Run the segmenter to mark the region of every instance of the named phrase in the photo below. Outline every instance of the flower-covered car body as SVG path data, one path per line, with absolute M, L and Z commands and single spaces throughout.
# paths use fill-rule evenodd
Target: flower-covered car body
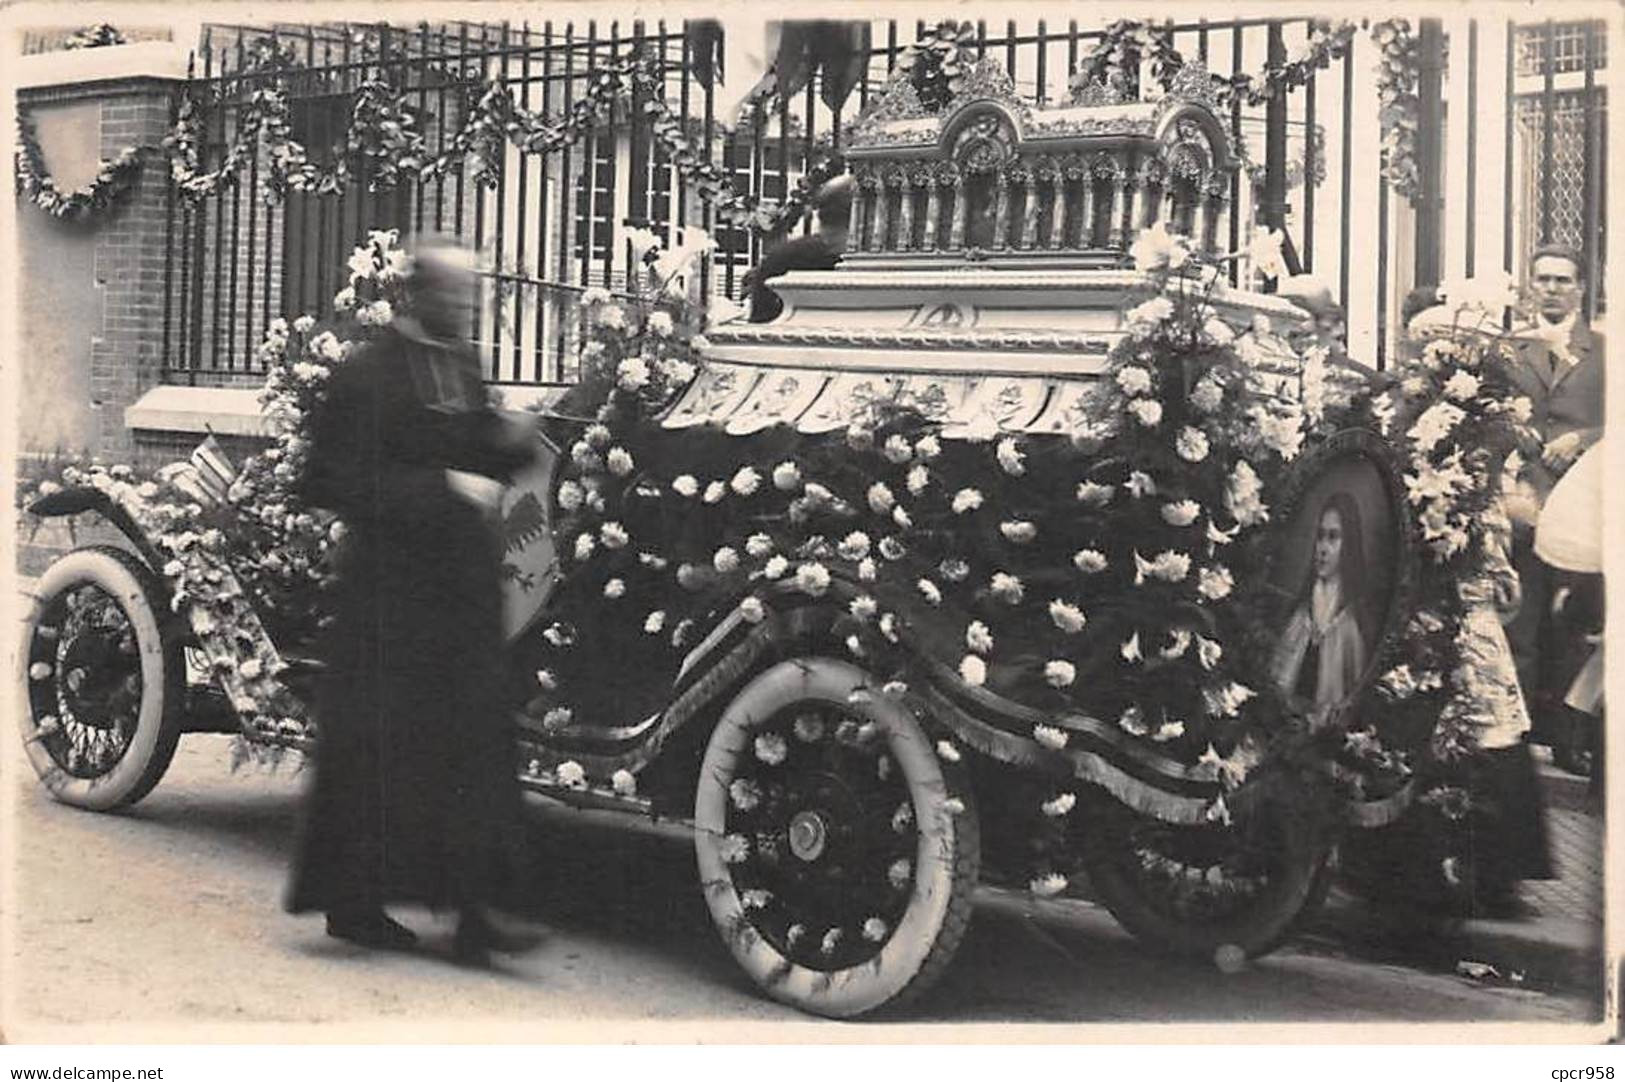
M 640 244 L 652 287 L 628 299 L 587 291 L 580 383 L 535 405 L 550 450 L 502 499 L 521 781 L 555 798 L 690 821 L 705 898 L 734 957 L 768 993 L 819 1014 L 857 1015 L 917 994 L 947 967 L 983 879 L 1053 896 L 1080 879 L 1150 944 L 1230 962 L 1271 949 L 1323 891 L 1337 825 L 1383 826 L 1418 802 L 1447 824 L 1467 821 L 1471 801 L 1447 778 L 1477 724 L 1460 638 L 1502 466 L 1492 450 L 1519 435 L 1519 412 L 1490 337 L 1468 332 L 1430 344 L 1393 384 L 1374 384 L 1299 307 L 1228 285 L 1229 274 L 1279 275 L 1279 236 L 1261 235 L 1244 253 L 1216 251 L 1230 153 L 1196 78 L 1157 104 L 1105 100 L 1090 86 L 1051 111 L 1020 105 L 994 62 L 980 61 L 946 110 L 925 113 L 900 77 L 852 134 L 850 161 L 860 181 L 847 260 L 834 272 L 795 272 L 775 284 L 787 302 L 774 324 L 704 323 L 684 301 L 696 245 Z M 339 328 L 276 323 L 263 348 L 275 444 L 236 471 L 206 452 L 149 480 L 95 467 L 35 505 L 45 515 L 99 509 L 128 535 L 134 555 L 81 549 L 42 578 L 21 675 L 28 754 L 59 797 L 97 808 L 129 803 L 156 782 L 187 719 L 182 648 L 191 646 L 252 750 L 318 744 L 297 680 L 342 528 L 297 504 L 304 417 L 353 338 L 393 317 L 406 264 L 392 235 L 378 233 L 354 256 Z M 1315 589 L 1350 598 L 1313 652 L 1298 633 Z

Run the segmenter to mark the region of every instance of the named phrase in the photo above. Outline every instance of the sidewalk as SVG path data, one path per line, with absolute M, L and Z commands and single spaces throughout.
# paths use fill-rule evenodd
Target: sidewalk
M 1557 879 L 1524 883 L 1520 894 L 1532 913 L 1515 919 L 1459 919 L 1400 926 L 1375 914 L 1366 904 L 1335 889 L 1320 917 L 1306 931 L 1309 936 L 1359 954 L 1449 971 L 1489 982 L 1600 993 L 1603 979 L 1604 856 L 1604 818 L 1587 793 L 1588 782 L 1552 766 L 1544 748 L 1535 748 L 1540 781 L 1546 801 L 1549 846 Z

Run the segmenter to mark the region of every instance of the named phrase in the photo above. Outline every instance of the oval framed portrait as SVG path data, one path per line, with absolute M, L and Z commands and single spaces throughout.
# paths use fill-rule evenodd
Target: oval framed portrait
M 1405 494 L 1402 467 L 1392 448 L 1372 431 L 1348 430 L 1337 434 L 1301 460 L 1287 476 L 1276 499 L 1269 581 L 1278 604 L 1270 625 L 1275 630 L 1267 661 L 1269 684 L 1294 708 L 1321 719 L 1354 703 L 1373 682 L 1411 615 L 1419 556 Z

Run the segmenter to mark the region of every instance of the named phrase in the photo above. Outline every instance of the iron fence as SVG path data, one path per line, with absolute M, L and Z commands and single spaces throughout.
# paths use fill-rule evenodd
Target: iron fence
M 576 344 L 575 295 L 591 284 L 624 291 L 633 268 L 625 227 L 642 225 L 673 238 L 689 225 L 708 229 L 719 241 L 704 288 L 736 298 L 770 238 L 718 225 L 714 206 L 681 179 L 636 99 L 593 135 L 552 155 L 508 146 L 488 187 L 461 165 L 428 182 L 372 193 L 364 172 L 344 191 L 265 203 L 266 163 L 253 157 L 240 181 L 197 204 L 170 199 L 164 353 L 169 379 L 195 383 L 256 381 L 261 371 L 254 349 L 274 317 L 328 316 L 348 251 L 372 229 L 446 233 L 475 249 L 481 267 L 475 335 L 492 382 L 530 384 L 569 381 Z M 254 94 L 274 78 L 247 65 L 251 43 L 263 37 L 296 49 L 301 63 L 286 79 L 293 134 L 317 155 L 342 135 L 359 81 L 380 74 L 414 104 L 431 155 L 444 149 L 484 79 L 496 78 L 524 108 L 559 114 L 583 98 L 590 74 L 612 57 L 638 48 L 657 56 L 667 103 L 701 154 L 725 169 L 737 189 L 781 202 L 885 83 L 905 46 L 926 32 L 924 23 L 875 22 L 866 72 L 842 110 L 826 106 L 815 81 L 793 99 L 721 118 L 714 84 L 697 74 L 687 24 L 585 21 L 528 25 L 457 23 L 381 26 L 209 26 L 185 92 L 204 104 L 207 164 L 229 147 Z M 1439 99 L 1445 42 L 1423 22 L 1423 184 L 1414 207 L 1395 197 L 1354 133 L 1375 126 L 1375 91 L 1356 73 L 1372 64 L 1374 46 L 1360 34 L 1347 55 L 1266 106 L 1233 105 L 1223 119 L 1249 164 L 1231 180 L 1228 248 L 1239 248 L 1256 224 L 1283 229 L 1297 267 L 1323 276 L 1349 311 L 1351 332 L 1380 366 L 1391 348 L 1401 298 L 1413 285 L 1438 279 L 1444 244 L 1443 133 L 1450 121 Z M 1531 238 L 1576 238 L 1585 251 L 1593 306 L 1600 277 L 1603 188 L 1601 24 L 1505 26 L 1506 119 L 1504 132 L 1481 130 L 1477 100 L 1481 66 L 1501 59 L 1479 55 L 1477 19 L 1465 48 L 1453 43 L 1448 62 L 1468 64 L 1465 170 L 1477 170 L 1475 151 L 1498 135 L 1504 140 L 1504 177 L 1470 176 L 1466 189 L 1468 222 L 1493 198 L 1505 202 L 1502 252 L 1486 252 L 1474 231 L 1449 243 L 1465 247 L 1468 273 L 1496 258 L 1516 272 Z M 1039 103 L 1065 100 L 1070 78 L 1104 29 L 1011 20 L 977 24 L 976 51 L 1000 58 L 1022 96 Z M 1221 77 L 1251 72 L 1302 49 L 1312 27 L 1308 19 L 1241 19 L 1172 25 L 1173 47 Z

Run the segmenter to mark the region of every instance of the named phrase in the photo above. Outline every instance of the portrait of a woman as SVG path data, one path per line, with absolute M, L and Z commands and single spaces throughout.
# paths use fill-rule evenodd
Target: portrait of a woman
M 1338 490 L 1327 497 L 1312 520 L 1315 524 L 1308 570 L 1284 631 L 1275 648 L 1271 675 L 1277 689 L 1289 699 L 1307 705 L 1316 716 L 1322 716 L 1351 696 L 1370 658 L 1373 627 L 1370 613 L 1367 573 L 1358 504 L 1348 492 Z

